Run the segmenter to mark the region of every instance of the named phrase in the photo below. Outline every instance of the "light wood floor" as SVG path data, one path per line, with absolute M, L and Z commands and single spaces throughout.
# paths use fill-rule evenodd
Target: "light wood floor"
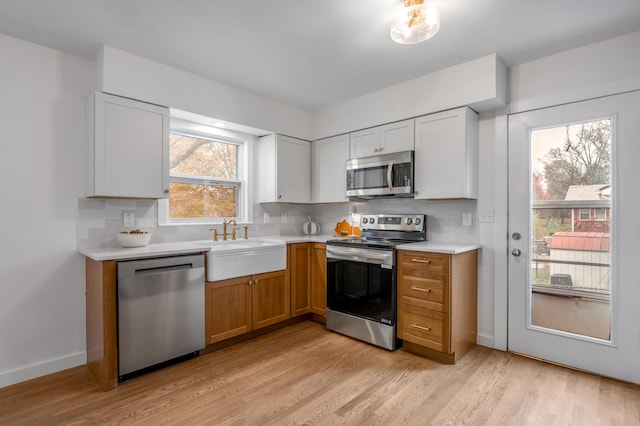
M 311 424 L 388 425 L 466 424 L 471 425 L 640 425 L 640 387 L 540 362 L 508 353 L 477 347 L 455 365 L 444 365 L 400 351 L 390 352 L 325 330 L 323 325 L 306 321 L 258 338 L 132 380 L 109 392 L 102 392 L 84 367 L 79 367 L 0 390 L 0 425 L 106 424 L 263 425 Z

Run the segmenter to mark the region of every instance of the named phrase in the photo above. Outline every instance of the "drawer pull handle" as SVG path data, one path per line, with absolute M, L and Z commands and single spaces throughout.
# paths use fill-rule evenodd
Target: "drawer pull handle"
M 411 327 L 416 328 L 420 330 L 427 331 L 431 331 L 431 328 L 429 327 L 425 327 L 415 324 L 411 324 Z
M 414 286 L 412 286 L 411 289 L 417 291 L 424 292 L 428 293 L 431 292 L 431 289 L 425 289 L 420 287 Z
M 414 259 L 411 259 L 411 262 L 420 263 L 430 264 L 431 262 L 431 260 Z

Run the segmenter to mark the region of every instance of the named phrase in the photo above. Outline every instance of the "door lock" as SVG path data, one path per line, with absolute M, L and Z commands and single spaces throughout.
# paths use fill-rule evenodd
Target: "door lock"
M 512 234 L 512 238 L 515 240 L 520 240 L 521 238 L 521 234 L 517 232 L 515 232 Z

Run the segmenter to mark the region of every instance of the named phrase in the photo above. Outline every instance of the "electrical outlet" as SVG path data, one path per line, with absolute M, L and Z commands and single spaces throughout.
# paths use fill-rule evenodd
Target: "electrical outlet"
M 465 226 L 471 226 L 472 224 L 472 212 L 463 212 L 462 219 L 462 225 Z
M 287 223 L 287 215 L 286 213 L 282 213 L 281 220 L 282 223 Z
M 264 212 L 263 215 L 263 221 L 266 225 L 267 224 L 271 223 L 270 213 L 266 212 Z
M 130 212 L 123 214 L 123 226 L 126 228 L 131 228 L 135 227 L 135 214 Z

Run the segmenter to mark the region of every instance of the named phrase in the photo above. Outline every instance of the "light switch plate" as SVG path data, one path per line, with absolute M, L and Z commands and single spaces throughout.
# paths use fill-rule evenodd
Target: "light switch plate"
M 127 212 L 123 214 L 123 226 L 126 228 L 133 228 L 135 225 L 135 214 L 130 212 Z
M 495 221 L 495 210 L 493 209 L 481 209 L 479 212 L 479 222 L 484 223 L 494 223 Z

